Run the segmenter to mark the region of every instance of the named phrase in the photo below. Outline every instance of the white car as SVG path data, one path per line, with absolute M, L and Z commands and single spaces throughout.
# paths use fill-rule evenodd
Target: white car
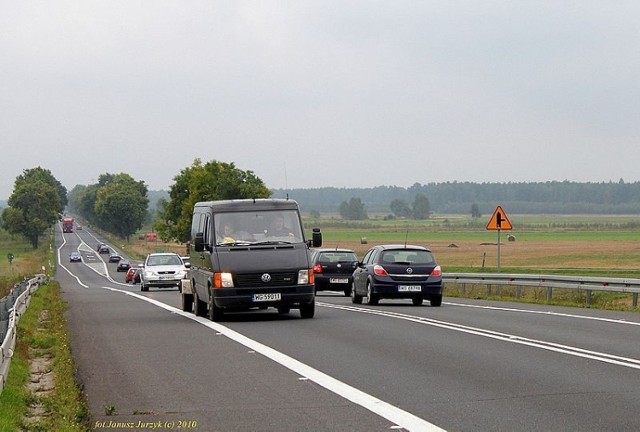
M 152 253 L 146 257 L 140 277 L 141 291 L 148 291 L 149 287 L 168 288 L 176 288 L 180 289 L 181 285 L 181 280 L 187 276 L 187 270 L 189 265 L 184 263 L 180 256 L 174 253 Z

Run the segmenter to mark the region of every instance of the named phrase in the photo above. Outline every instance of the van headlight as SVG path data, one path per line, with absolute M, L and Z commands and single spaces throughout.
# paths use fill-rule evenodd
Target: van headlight
M 299 270 L 298 275 L 298 279 L 297 283 L 300 285 L 304 284 L 308 284 L 312 283 L 313 279 L 313 269 L 302 269 L 304 270 Z

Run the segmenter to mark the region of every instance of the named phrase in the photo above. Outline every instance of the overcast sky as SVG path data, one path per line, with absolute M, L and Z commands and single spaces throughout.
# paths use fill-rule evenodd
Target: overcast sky
M 100 174 L 126 172 L 153 190 L 169 188 L 177 174 L 197 158 L 235 163 L 239 169 L 253 171 L 270 188 L 365 187 L 453 181 L 496 182 L 640 180 L 640 1 L 455 1 L 347 1 L 264 1 L 28 1 L 0 0 L 0 143 L 2 150 L 0 199 L 10 196 L 16 177 L 28 168 L 46 167 L 67 189 L 96 182 Z

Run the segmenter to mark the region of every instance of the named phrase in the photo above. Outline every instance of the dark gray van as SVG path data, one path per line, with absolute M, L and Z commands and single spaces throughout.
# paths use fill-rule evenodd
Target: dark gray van
M 195 203 L 191 231 L 190 256 L 191 266 L 188 279 L 182 286 L 182 307 L 184 311 L 193 311 L 199 316 L 207 316 L 214 321 L 221 321 L 226 311 L 273 307 L 283 314 L 293 309 L 299 309 L 302 318 L 313 318 L 315 310 L 314 279 L 309 250 L 322 244 L 322 236 L 319 229 L 313 229 L 312 241 L 305 240 L 298 204 L 295 200 L 281 199 L 245 199 L 203 202 Z

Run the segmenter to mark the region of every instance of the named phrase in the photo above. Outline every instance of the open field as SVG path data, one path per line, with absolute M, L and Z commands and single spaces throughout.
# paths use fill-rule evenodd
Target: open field
M 501 268 L 503 272 L 566 273 L 590 275 L 640 277 L 640 216 L 581 216 L 535 215 L 510 217 L 514 230 L 500 232 L 501 248 Z M 352 221 L 320 220 L 308 221 L 322 228 L 325 246 L 350 247 L 362 256 L 371 245 L 385 243 L 413 243 L 430 247 L 445 271 L 466 272 L 495 271 L 497 266 L 497 232 L 484 229 L 489 217 L 474 221 L 469 217 L 437 217 L 427 221 L 395 221 L 373 220 L 357 222 Z M 508 241 L 509 234 L 515 237 L 515 241 Z M 366 238 L 367 244 L 362 243 L 361 238 Z

